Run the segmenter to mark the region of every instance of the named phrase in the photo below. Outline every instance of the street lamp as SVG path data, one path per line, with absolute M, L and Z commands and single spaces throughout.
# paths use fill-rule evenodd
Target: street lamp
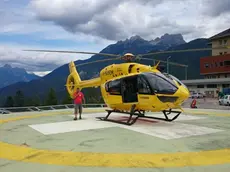
M 171 57 L 170 55 L 167 59 L 167 72 L 169 75 L 169 63 L 168 62 Z

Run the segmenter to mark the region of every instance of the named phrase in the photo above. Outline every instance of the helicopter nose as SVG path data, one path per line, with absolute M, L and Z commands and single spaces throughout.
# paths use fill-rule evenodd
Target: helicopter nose
M 188 99 L 190 94 L 188 89 L 184 88 L 181 88 L 180 93 L 181 99 L 185 100 Z

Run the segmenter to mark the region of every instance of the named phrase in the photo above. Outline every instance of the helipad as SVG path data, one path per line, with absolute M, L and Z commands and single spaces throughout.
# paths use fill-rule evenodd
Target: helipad
M 5 115 L 1 115 L 0 160 L 0 172 L 11 171 L 69 171 L 155 171 L 230 171 L 230 111 L 197 109 L 197 110 L 186 109 L 184 113 L 174 122 L 165 122 L 154 120 L 139 119 L 138 122 L 131 126 L 126 126 L 109 122 L 100 121 L 94 117 L 105 116 L 104 109 L 85 109 L 84 119 L 77 121 L 73 121 L 72 110 L 47 111 L 32 113 L 22 113 Z M 127 115 L 113 114 L 111 117 L 122 119 Z M 151 115 L 162 115 L 155 113 Z

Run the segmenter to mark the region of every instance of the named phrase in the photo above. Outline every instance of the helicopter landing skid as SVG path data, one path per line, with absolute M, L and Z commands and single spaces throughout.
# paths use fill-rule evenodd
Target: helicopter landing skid
M 134 110 L 135 107 L 133 106 L 130 112 L 126 112 L 117 110 L 106 110 L 108 113 L 106 117 L 95 117 L 98 119 L 105 121 L 112 122 L 120 124 L 128 125 L 132 125 L 136 122 L 138 118 L 148 118 L 152 119 L 161 120 L 169 122 L 173 121 L 178 118 L 178 117 L 181 113 L 181 111 L 177 111 L 167 110 L 162 111 L 165 117 L 166 118 L 161 118 L 149 116 L 145 116 L 145 111 L 140 111 Z M 110 119 L 108 119 L 108 118 L 112 112 L 119 113 L 128 114 L 130 115 L 127 121 L 126 122 Z M 172 118 L 171 119 L 167 116 L 171 114 L 172 113 L 176 113 L 176 115 Z M 133 118 L 131 117 L 136 116 Z
M 173 121 L 178 118 L 181 113 L 181 111 L 174 111 L 170 109 L 171 110 L 166 110 L 162 111 L 165 117 L 166 118 L 161 118 L 149 116 L 144 116 L 144 118 L 148 118 L 152 119 L 163 120 L 169 122 Z M 167 116 L 170 115 L 172 113 L 173 113 L 177 114 L 172 118 L 171 119 Z
M 119 124 L 130 125 L 134 124 L 136 121 L 140 116 L 144 116 L 144 111 L 142 112 L 138 111 L 138 113 L 135 112 L 135 105 L 133 105 L 130 112 L 128 112 L 117 110 L 106 110 L 108 113 L 106 117 L 95 117 L 98 119 L 105 121 L 117 123 Z M 118 113 L 129 114 L 130 116 L 126 122 L 116 120 L 110 119 L 108 119 L 108 118 L 112 112 Z M 134 119 L 132 118 L 135 114 L 136 117 Z

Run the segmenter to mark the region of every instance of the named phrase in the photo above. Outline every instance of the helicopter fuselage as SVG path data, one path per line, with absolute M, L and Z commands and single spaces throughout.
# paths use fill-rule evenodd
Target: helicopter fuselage
M 136 63 L 126 63 L 113 65 L 108 66 L 101 71 L 100 76 L 102 84 L 101 85 L 101 92 L 105 102 L 111 109 L 125 110 L 129 111 L 131 107 L 134 103 L 136 105 L 136 109 L 140 110 L 149 111 L 160 111 L 165 109 L 169 109 L 176 108 L 180 107 L 181 103 L 188 98 L 189 94 L 187 87 L 183 84 L 176 78 L 170 75 L 163 74 L 154 67 L 144 65 Z
M 131 63 L 113 64 L 108 66 L 101 70 L 100 77 L 89 80 L 81 81 L 73 63 L 70 63 L 69 67 L 71 72 L 67 80 L 67 88 L 72 98 L 73 94 L 77 88 L 96 87 L 100 87 L 103 99 L 107 106 L 113 109 L 122 110 L 130 110 L 131 106 L 135 104 L 137 110 L 148 111 L 161 111 L 167 109 L 180 108 L 180 106 L 189 96 L 189 91 L 186 86 L 173 76 L 162 73 L 157 69 L 157 65 L 153 67 L 137 63 Z

